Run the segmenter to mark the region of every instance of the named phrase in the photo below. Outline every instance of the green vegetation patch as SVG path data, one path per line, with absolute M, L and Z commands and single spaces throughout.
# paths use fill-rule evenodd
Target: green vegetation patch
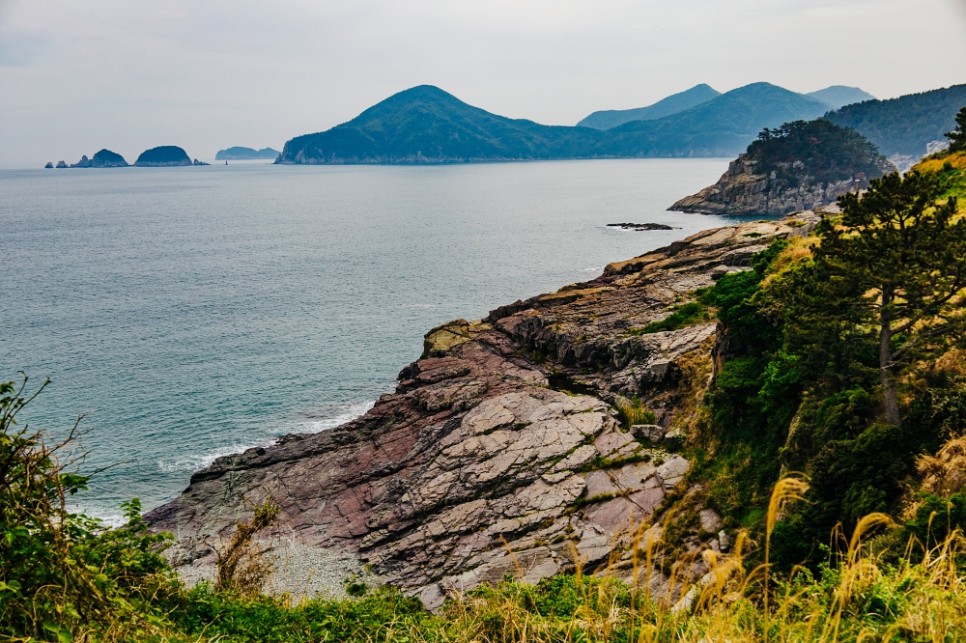
M 659 332 L 676 330 L 712 319 L 711 313 L 706 305 L 698 301 L 693 301 L 677 306 L 669 316 L 662 320 L 650 323 L 641 328 L 630 330 L 632 335 L 641 335 Z

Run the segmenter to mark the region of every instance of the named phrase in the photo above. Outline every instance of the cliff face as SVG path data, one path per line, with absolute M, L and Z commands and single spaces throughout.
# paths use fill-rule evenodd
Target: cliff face
M 703 232 L 658 251 L 609 266 L 598 279 L 497 309 L 481 322 L 455 321 L 427 333 L 423 357 L 402 370 L 395 392 L 384 395 L 367 414 L 339 428 L 315 434 L 286 436 L 275 446 L 223 458 L 193 476 L 184 495 L 147 515 L 152 525 L 175 532 L 182 566 L 196 571 L 213 563 L 211 544 L 224 537 L 253 504 L 271 495 L 281 505 L 281 515 L 266 543 L 293 543 L 353 569 L 369 568 L 382 579 L 420 596 L 428 606 L 439 605 L 449 587 L 469 588 L 517 572 L 532 582 L 572 567 L 575 550 L 590 571 L 610 562 L 619 575 L 632 575 L 628 546 L 632 539 L 659 536 L 664 519 L 689 498 L 687 459 L 668 449 L 687 436 L 693 412 L 709 381 L 715 325 L 706 321 L 674 331 L 643 334 L 637 329 L 667 316 L 675 302 L 725 272 L 744 269 L 751 257 L 777 238 L 806 233 L 817 217 L 803 212 L 793 221 L 749 224 Z M 729 540 L 713 510 L 701 510 L 682 542 L 685 549 L 727 549 Z M 652 424 L 621 423 L 616 408 L 631 399 L 654 413 Z M 683 574 L 697 577 L 706 571 L 700 559 L 687 565 Z M 657 590 L 668 588 L 668 579 L 658 574 L 648 581 Z M 301 569 L 302 577 L 325 576 L 324 570 Z M 321 589 L 338 590 L 338 577 Z
M 671 205 L 670 210 L 701 213 L 781 216 L 795 211 L 815 208 L 834 203 L 840 195 L 867 188 L 870 181 L 896 169 L 868 140 L 855 130 L 840 127 L 824 119 L 786 123 L 775 129 L 764 129 L 746 151 L 730 164 L 728 170 L 717 183 Z
M 776 171 L 761 174 L 757 170 L 758 162 L 742 155 L 729 164 L 728 169 L 716 183 L 674 203 L 668 210 L 707 214 L 730 215 L 754 215 L 781 216 L 800 210 L 808 210 L 835 203 L 839 196 L 866 188 L 870 177 L 860 174 L 836 181 L 821 182 L 813 181 L 803 171 L 805 166 L 799 162 L 787 163 L 783 169 L 789 173 L 801 172 L 801 180 L 795 185 L 789 186 L 787 181 L 778 180 Z

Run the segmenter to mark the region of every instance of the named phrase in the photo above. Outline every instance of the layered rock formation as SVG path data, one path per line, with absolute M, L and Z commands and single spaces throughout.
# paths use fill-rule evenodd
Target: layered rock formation
M 781 216 L 796 211 L 811 209 L 834 203 L 841 195 L 866 188 L 870 181 L 896 169 L 870 142 L 855 130 L 839 127 L 824 119 L 810 121 L 795 121 L 774 129 L 764 129 L 746 151 L 730 164 L 728 169 L 716 183 L 673 204 L 669 210 L 728 215 Z
M 684 515 L 674 547 L 683 552 L 727 548 L 729 540 L 714 512 L 694 505 L 695 488 L 686 481 L 690 462 L 671 448 L 685 439 L 710 377 L 715 324 L 704 322 L 674 331 L 642 334 L 641 327 L 667 316 L 674 305 L 725 272 L 745 269 L 752 257 L 775 239 L 805 233 L 818 218 L 805 212 L 792 221 L 748 224 L 703 232 L 663 249 L 612 265 L 597 279 L 497 309 L 481 322 L 455 321 L 428 332 L 422 357 L 402 370 L 396 390 L 381 397 L 367 414 L 341 427 L 316 434 L 287 436 L 274 446 L 223 458 L 193 476 L 184 495 L 147 515 L 153 525 L 176 533 L 178 563 L 190 570 L 212 566 L 212 548 L 253 505 L 271 496 L 282 506 L 279 521 L 264 541 L 294 543 L 360 570 L 365 568 L 436 607 L 450 588 L 470 588 L 515 572 L 531 582 L 574 567 L 575 556 L 588 572 L 605 568 L 629 578 L 645 540 L 659 538 L 665 522 Z M 658 590 L 669 590 L 670 563 L 643 580 Z M 707 570 L 695 555 L 675 573 L 697 578 Z M 631 425 L 629 407 L 650 409 L 649 424 Z M 322 575 L 304 568 L 304 578 Z
M 762 173 L 758 171 L 758 162 L 742 155 L 729 164 L 728 169 L 715 184 L 704 188 L 695 194 L 683 198 L 671 205 L 669 210 L 704 214 L 781 216 L 796 211 L 813 209 L 833 203 L 844 194 L 857 191 L 868 186 L 869 177 L 863 174 L 835 181 L 823 182 L 811 181 L 804 171 L 804 164 L 798 161 L 789 164 L 787 169 L 792 172 L 801 172 L 802 180 L 793 186 L 786 181 L 777 181 L 777 171 Z

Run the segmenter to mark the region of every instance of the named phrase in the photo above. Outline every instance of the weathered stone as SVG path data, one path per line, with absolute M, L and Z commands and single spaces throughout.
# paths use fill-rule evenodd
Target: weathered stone
M 676 455 L 658 467 L 657 474 L 663 482 L 664 488 L 668 490 L 672 489 L 681 481 L 690 468 L 690 463 L 682 456 Z
M 877 175 L 869 176 L 861 172 L 823 182 L 817 181 L 807 172 L 799 161 L 781 164 L 795 180 L 777 177 L 776 173 L 763 174 L 758 171 L 758 162 L 741 153 L 738 158 L 730 163 L 728 169 L 716 183 L 678 201 L 671 206 L 670 210 L 708 214 L 782 216 L 793 212 L 812 209 L 833 203 L 842 195 L 867 188 L 869 180 L 895 168 L 885 161 Z M 742 232 L 750 236 L 760 235 L 759 231 L 752 228 Z
M 720 516 L 712 509 L 704 509 L 699 512 L 699 518 L 700 528 L 702 532 L 713 533 L 719 531 L 722 526 L 722 521 Z
M 636 438 L 645 440 L 655 444 L 660 443 L 663 439 L 667 429 L 659 425 L 649 424 L 640 424 L 629 427 L 631 432 Z

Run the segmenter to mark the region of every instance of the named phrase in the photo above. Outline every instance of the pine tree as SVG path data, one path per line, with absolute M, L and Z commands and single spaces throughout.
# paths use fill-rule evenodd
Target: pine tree
M 955 118 L 957 126 L 954 130 L 945 134 L 950 140 L 950 151 L 961 151 L 966 150 L 966 105 L 960 109 Z
M 900 420 L 895 381 L 904 366 L 916 359 L 925 359 L 946 349 L 950 341 L 963 341 L 966 323 L 966 218 L 956 219 L 956 199 L 951 197 L 943 201 L 941 184 L 935 175 L 911 172 L 903 177 L 894 173 L 872 182 L 866 194 L 848 194 L 839 199 L 844 214 L 838 224 L 826 219 L 818 230 L 822 242 L 814 251 L 815 272 L 823 278 L 816 286 L 825 292 L 820 311 L 831 318 L 851 320 L 872 331 L 878 346 L 878 379 L 884 420 L 898 427 Z

